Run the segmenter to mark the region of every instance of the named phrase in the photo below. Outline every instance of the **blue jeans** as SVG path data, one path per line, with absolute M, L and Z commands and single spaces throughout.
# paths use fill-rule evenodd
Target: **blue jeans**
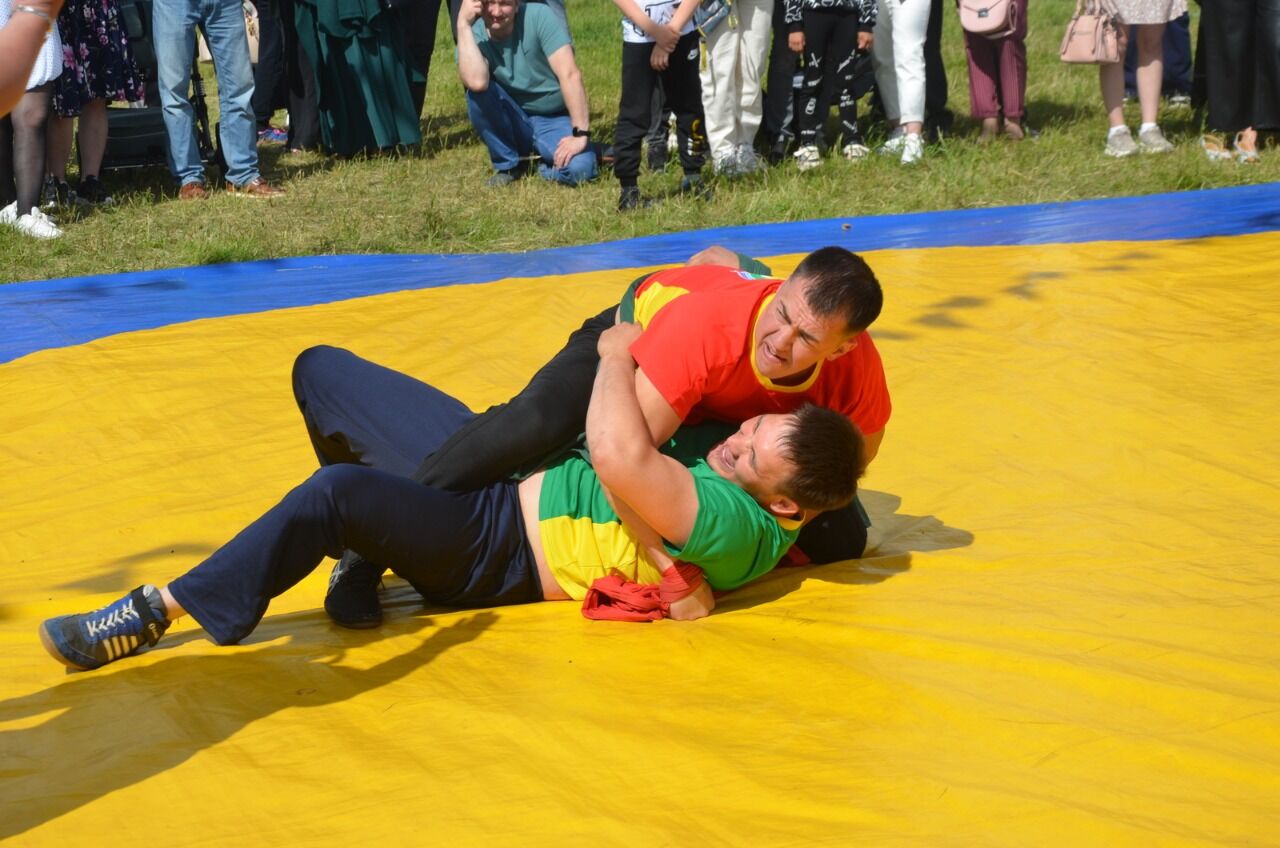
M 468 115 L 489 152 L 492 164 L 497 171 L 507 171 L 517 167 L 521 159 L 536 151 L 541 160 L 538 171 L 543 178 L 571 186 L 594 179 L 598 173 L 595 149 L 589 144 L 586 150 L 572 158 L 566 168 L 554 167 L 555 149 L 562 138 L 572 135 L 572 122 L 567 113 L 553 116 L 528 115 L 497 82 L 492 82 L 484 92 L 466 92 Z
M 227 166 L 226 180 L 241 186 L 259 176 L 256 143 L 256 132 L 252 103 L 254 85 L 241 0 L 153 0 L 153 43 L 156 56 L 159 93 L 169 142 L 168 149 L 170 169 L 180 184 L 203 182 L 204 172 L 196 137 L 194 111 L 188 95 L 198 25 L 203 32 L 213 58 L 218 84 L 220 111 L 219 141 Z

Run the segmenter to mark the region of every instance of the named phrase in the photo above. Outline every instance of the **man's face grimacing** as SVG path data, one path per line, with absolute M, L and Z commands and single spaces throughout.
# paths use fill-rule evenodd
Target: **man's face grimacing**
M 518 0 L 481 0 L 481 13 L 489 38 L 496 40 L 503 40 L 510 36 L 514 29 L 516 15 L 518 7 Z
M 796 472 L 795 464 L 786 456 L 783 440 L 794 423 L 791 415 L 771 414 L 758 416 L 744 422 L 738 431 L 711 449 L 707 456 L 708 464 L 717 474 L 739 486 L 773 514 L 786 516 L 793 515 L 800 510 L 795 502 L 781 493 L 784 483 Z
M 808 304 L 809 281 L 794 275 L 784 282 L 755 325 L 753 337 L 753 360 L 758 373 L 772 381 L 784 381 L 788 378 L 797 378 L 796 383 L 806 378 L 814 365 L 823 360 L 836 358 L 856 346 L 856 334 L 850 334 L 843 318 L 837 315 L 818 316 Z

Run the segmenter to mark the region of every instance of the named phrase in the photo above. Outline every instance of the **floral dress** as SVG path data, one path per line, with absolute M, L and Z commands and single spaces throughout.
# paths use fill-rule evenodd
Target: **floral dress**
M 144 99 L 144 83 L 135 61 L 121 18 L 117 0 L 67 0 L 57 18 L 63 45 L 64 71 L 56 82 L 52 102 L 54 110 L 63 117 L 78 116 L 87 102 L 100 98 L 109 101 L 139 101 Z

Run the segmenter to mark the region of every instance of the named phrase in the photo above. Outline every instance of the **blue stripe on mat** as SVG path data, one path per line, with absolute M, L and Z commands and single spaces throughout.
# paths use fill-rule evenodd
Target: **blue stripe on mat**
M 858 251 L 897 248 L 1050 244 L 1116 240 L 1187 239 L 1280 230 L 1280 182 L 1246 187 L 1064 203 L 757 225 L 686 232 L 518 254 L 466 255 L 400 255 L 305 257 L 0 285 L 0 312 L 5 330 L 0 335 L 0 363 L 46 348 L 74 345 L 113 334 L 192 320 L 314 304 L 395 291 L 484 282 L 510 277 L 536 277 L 681 262 L 702 247 L 718 243 L 757 257 L 802 252 L 833 243 Z

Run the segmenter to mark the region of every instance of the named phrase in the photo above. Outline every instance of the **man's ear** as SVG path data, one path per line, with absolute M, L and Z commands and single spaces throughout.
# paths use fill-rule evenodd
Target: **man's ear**
M 766 505 L 767 510 L 776 517 L 797 520 L 803 518 L 803 510 L 797 505 L 795 501 L 782 495 L 775 495 Z
M 860 333 L 852 336 L 826 357 L 829 360 L 834 360 L 856 348 L 858 339 Z

